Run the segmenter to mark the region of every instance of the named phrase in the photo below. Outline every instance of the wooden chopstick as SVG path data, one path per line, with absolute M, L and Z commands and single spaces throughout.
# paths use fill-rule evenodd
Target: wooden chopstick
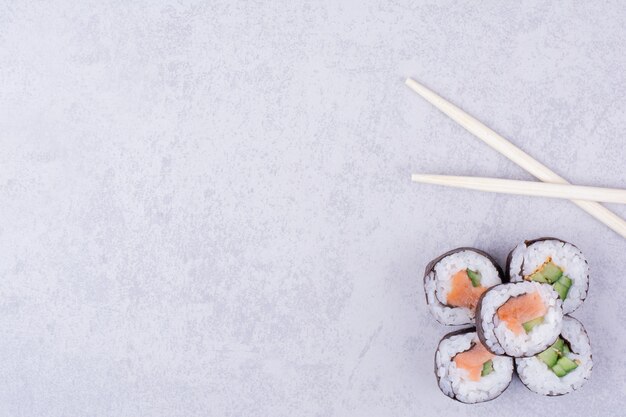
M 435 175 L 413 174 L 411 178 L 413 182 L 439 185 L 483 191 L 510 194 L 582 200 L 626 204 L 626 190 L 620 189 L 548 183 L 529 181 L 523 181 L 493 178 L 458 176 Z
M 409 77 L 406 81 L 406 85 L 470 132 L 499 152 L 539 179 L 544 182 L 562 184 L 569 184 L 566 180 L 495 132 L 479 121 L 419 83 Z M 621 218 L 597 202 L 574 199 L 572 202 L 622 236 L 626 239 L 626 222 Z

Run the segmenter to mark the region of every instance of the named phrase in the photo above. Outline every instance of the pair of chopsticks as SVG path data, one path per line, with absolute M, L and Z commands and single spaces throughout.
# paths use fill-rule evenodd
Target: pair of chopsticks
M 544 183 L 477 177 L 464 177 L 425 175 L 414 174 L 411 180 L 418 182 L 443 185 L 466 188 L 484 191 L 571 199 L 572 202 L 622 236 L 626 239 L 626 222 L 621 218 L 596 201 L 609 202 L 626 204 L 626 190 L 571 185 L 569 182 L 488 127 L 462 110 L 411 78 L 406 80 L 406 85 L 429 102 L 477 137 Z

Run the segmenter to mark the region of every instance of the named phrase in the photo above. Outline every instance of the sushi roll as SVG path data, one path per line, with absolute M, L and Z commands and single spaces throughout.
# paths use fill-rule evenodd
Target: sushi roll
M 486 291 L 480 300 L 477 308 L 476 325 L 479 336 L 486 348 L 495 354 L 517 357 L 529 357 L 543 351 L 554 343 L 561 331 L 563 316 L 561 302 L 557 293 L 550 285 L 529 281 L 524 282 L 501 284 Z
M 480 250 L 471 248 L 458 248 L 443 254 L 430 262 L 426 268 L 424 276 L 424 286 L 427 303 L 431 312 L 439 323 L 447 325 L 453 325 L 474 324 L 475 310 L 479 297 L 490 287 L 502 283 L 503 279 L 503 272 L 491 256 Z
M 506 268 L 507 274 L 511 282 L 532 281 L 549 284 L 555 289 L 563 303 L 563 310 L 565 314 L 569 314 L 578 308 L 583 302 L 587 295 L 589 279 L 589 269 L 587 261 L 582 252 L 574 245 L 555 238 L 542 238 L 523 242 L 514 248 L 508 256 Z
M 532 391 L 542 395 L 552 396 L 566 394 L 578 389 L 590 378 L 593 366 L 590 342 L 583 325 L 575 319 L 566 316 L 563 321 L 563 327 L 559 338 L 546 350 L 530 358 L 520 358 L 516 359 L 517 372 L 524 385 Z
M 470 328 L 451 333 L 443 337 L 438 346 L 435 357 L 435 372 L 439 387 L 444 394 L 463 403 L 476 403 L 491 400 L 499 396 L 508 386 L 512 378 L 514 366 L 513 359 L 505 356 L 497 356 L 488 351 L 481 343 L 474 328 Z

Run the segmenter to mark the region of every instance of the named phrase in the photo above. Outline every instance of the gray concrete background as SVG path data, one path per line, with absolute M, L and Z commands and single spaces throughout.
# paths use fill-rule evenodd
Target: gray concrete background
M 533 413 L 596 416 L 624 415 L 626 379 L 625 241 L 566 201 L 478 193 L 409 183 L 410 172 L 531 179 L 526 173 L 472 137 L 405 87 L 404 78 L 411 75 L 463 108 L 575 183 L 625 187 L 626 14 L 620 2 L 410 2 L 142 2 L 4 2 L 0 3 L 0 407 L 1 416 L 523 416 Z M 516 380 L 498 401 L 476 406 L 456 404 L 439 393 L 431 368 L 437 340 L 449 330 L 435 323 L 426 309 L 420 279 L 427 260 L 452 247 L 471 245 L 489 251 L 501 262 L 516 241 L 550 234 L 577 243 L 589 257 L 593 280 L 587 303 L 574 314 L 588 327 L 597 360 L 592 380 L 576 394 L 550 400 L 530 393 Z M 613 206 L 624 217 L 626 208 Z

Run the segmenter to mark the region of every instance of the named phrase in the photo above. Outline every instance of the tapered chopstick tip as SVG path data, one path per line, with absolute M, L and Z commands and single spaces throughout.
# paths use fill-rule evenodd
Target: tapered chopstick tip
M 419 87 L 421 86 L 418 82 L 413 79 L 409 77 L 405 81 L 405 85 L 406 85 L 411 88 Z
M 411 180 L 414 182 L 426 183 L 432 181 L 432 176 L 423 174 L 412 174 L 411 176 Z

